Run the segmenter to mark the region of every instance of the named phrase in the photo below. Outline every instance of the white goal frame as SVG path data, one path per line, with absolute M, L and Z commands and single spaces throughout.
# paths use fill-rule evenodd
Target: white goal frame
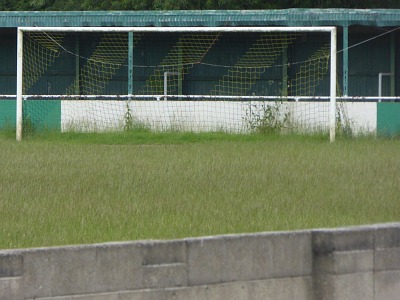
M 325 26 L 321 27 L 18 27 L 17 32 L 17 74 L 16 97 L 16 137 L 17 141 L 22 140 L 23 120 L 23 36 L 24 32 L 171 32 L 181 33 L 195 32 L 257 32 L 261 33 L 270 32 L 323 32 L 330 33 L 330 92 L 329 99 L 330 103 L 329 108 L 329 128 L 330 142 L 334 142 L 335 138 L 336 124 L 336 96 L 337 60 L 337 29 L 333 26 Z

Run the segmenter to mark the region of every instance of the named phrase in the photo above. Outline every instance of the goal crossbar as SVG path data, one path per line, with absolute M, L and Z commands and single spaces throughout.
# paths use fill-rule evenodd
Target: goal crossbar
M 335 141 L 336 119 L 336 89 L 337 57 L 337 28 L 332 26 L 312 27 L 229 27 L 225 26 L 223 27 L 18 27 L 17 32 L 17 79 L 16 96 L 17 100 L 16 109 L 16 138 L 19 142 L 22 138 L 23 114 L 23 36 L 24 32 L 109 32 L 140 32 L 144 33 L 149 32 L 156 33 L 154 32 L 185 33 L 193 33 L 197 32 L 201 33 L 212 32 L 239 32 L 243 33 L 290 32 L 298 33 L 305 32 L 323 32 L 330 33 L 330 69 L 329 122 L 329 133 L 331 142 Z
M 226 32 L 331 32 L 336 30 L 336 27 L 331 26 L 321 27 L 19 27 L 17 31 L 26 32 L 144 32 L 142 33 L 151 32 Z

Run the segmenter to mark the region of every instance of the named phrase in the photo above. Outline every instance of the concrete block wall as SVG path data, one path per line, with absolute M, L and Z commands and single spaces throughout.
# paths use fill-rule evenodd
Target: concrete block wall
M 315 294 L 317 299 L 338 299 L 342 300 L 351 299 L 394 299 L 399 298 L 400 292 L 400 229 L 399 224 L 382 225 L 331 230 L 321 230 L 313 231 L 313 273 Z
M 40 299 L 111 300 L 150 300 L 189 299 L 193 300 L 208 299 L 272 299 L 276 300 L 361 299 L 395 299 L 400 293 L 400 223 L 350 228 L 221 236 L 165 241 L 143 241 L 73 246 L 0 251 L 0 300 Z

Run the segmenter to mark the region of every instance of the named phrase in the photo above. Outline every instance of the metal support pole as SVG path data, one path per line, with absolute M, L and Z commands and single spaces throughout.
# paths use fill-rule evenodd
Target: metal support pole
M 287 46 L 286 46 L 283 51 L 282 58 L 282 95 L 283 97 L 287 97 L 288 95 L 288 61 L 287 50 Z
M 77 54 L 75 58 L 75 95 L 79 95 L 80 93 L 80 79 L 79 81 L 80 73 L 80 54 L 79 56 L 80 50 L 80 44 L 79 35 L 77 35 L 75 41 L 75 53 Z
M 382 82 L 383 76 L 389 76 L 394 77 L 393 75 L 395 74 L 391 73 L 379 73 L 378 76 L 378 102 L 381 102 L 382 100 Z
M 179 72 L 164 72 L 164 101 L 167 101 L 168 89 L 168 76 L 179 76 Z
M 128 95 L 132 95 L 133 93 L 133 55 L 134 43 L 134 39 L 133 32 L 129 32 L 128 35 Z
M 343 29 L 343 95 L 347 97 L 348 95 L 348 26 L 344 26 Z
M 391 35 L 391 47 L 390 56 L 391 54 L 390 65 L 391 65 L 390 69 L 391 75 L 392 73 L 390 80 L 391 80 L 390 85 L 390 94 L 391 96 L 395 96 L 396 92 L 395 79 L 395 56 L 395 35 L 394 31 Z
M 178 89 L 177 93 L 178 95 L 182 95 L 183 91 L 183 52 L 182 45 L 179 45 L 179 53 L 178 66 L 178 70 L 177 74 L 178 78 Z

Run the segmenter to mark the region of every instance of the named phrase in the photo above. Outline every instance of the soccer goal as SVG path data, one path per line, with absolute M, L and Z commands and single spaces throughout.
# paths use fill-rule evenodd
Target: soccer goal
M 18 31 L 17 54 L 17 140 L 21 140 L 24 132 L 28 129 L 50 128 L 63 131 L 75 130 L 80 131 L 129 130 L 142 127 L 156 131 L 170 130 L 243 132 L 285 130 L 329 132 L 331 142 L 335 139 L 336 99 L 336 27 L 19 27 Z

